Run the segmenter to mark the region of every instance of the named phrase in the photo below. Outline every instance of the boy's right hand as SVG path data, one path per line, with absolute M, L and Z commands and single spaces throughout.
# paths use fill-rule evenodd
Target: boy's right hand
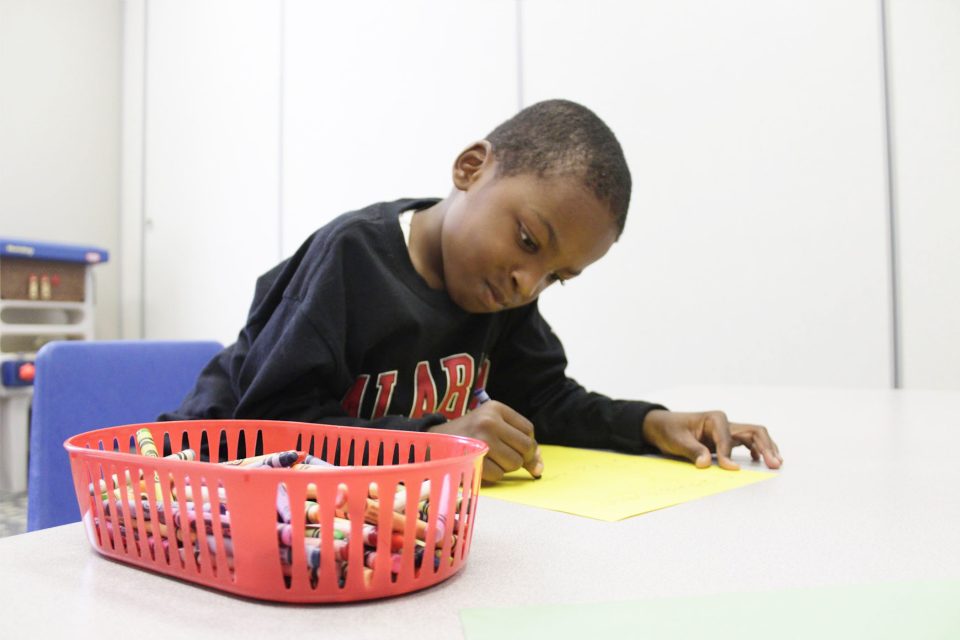
M 529 420 L 505 404 L 492 400 L 483 403 L 464 416 L 430 428 L 429 431 L 434 432 L 465 436 L 482 440 L 488 444 L 489 450 L 484 459 L 482 477 L 483 481 L 498 481 L 506 473 L 523 467 L 535 478 L 539 478 L 543 470 L 543 463 L 538 446 L 534 438 L 534 426 Z

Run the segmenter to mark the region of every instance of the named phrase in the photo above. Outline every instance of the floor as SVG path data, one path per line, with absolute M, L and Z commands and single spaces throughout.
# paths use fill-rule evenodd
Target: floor
M 15 493 L 0 492 L 0 537 L 15 535 L 26 532 L 27 512 L 27 492 Z

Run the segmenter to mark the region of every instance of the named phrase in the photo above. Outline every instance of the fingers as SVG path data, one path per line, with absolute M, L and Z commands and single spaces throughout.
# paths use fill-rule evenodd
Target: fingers
M 532 422 L 522 415 L 507 405 L 496 401 L 490 401 L 483 406 L 499 413 L 503 420 L 528 437 L 533 438 L 534 434 L 534 426 Z
M 741 424 L 731 424 L 731 433 L 734 440 L 738 443 L 749 447 L 754 461 L 758 461 L 762 458 L 768 468 L 777 469 L 781 467 L 783 459 L 776 444 L 765 427 L 759 425 Z
M 484 438 L 490 447 L 488 458 L 500 468 L 502 472 L 508 472 L 523 467 L 535 478 L 539 478 L 542 474 L 544 466 L 539 447 L 533 437 L 533 424 L 523 416 L 508 406 L 498 402 L 489 401 L 475 412 L 482 423 L 482 429 L 488 432 L 490 437 Z
M 662 452 L 687 458 L 699 468 L 708 468 L 712 463 L 711 446 L 716 450 L 718 467 L 729 470 L 737 470 L 741 467 L 731 459 L 731 450 L 734 444 L 729 421 L 724 413 L 719 411 L 688 413 L 661 411 L 654 410 L 647 414 L 643 427 L 643 434 L 646 441 L 659 448 Z
M 666 439 L 658 443 L 658 447 L 665 453 L 680 456 L 686 458 L 692 462 L 699 468 L 708 468 L 712 462 L 712 457 L 710 449 L 698 440 L 694 433 L 687 429 L 664 432 Z
M 506 472 L 522 467 L 529 472 L 534 479 L 539 479 L 542 475 L 544 466 L 539 446 L 536 446 L 529 462 L 525 462 L 516 451 L 508 447 L 498 446 L 491 446 L 484 459 L 484 463 L 482 479 L 486 481 L 493 481 L 500 480 Z
M 723 412 L 716 411 L 706 413 L 704 420 L 704 433 L 710 437 L 715 444 L 718 464 L 721 468 L 729 470 L 739 470 L 740 466 L 731 459 L 731 454 L 733 443 L 729 421 Z
M 539 445 L 536 445 L 532 458 L 529 462 L 525 462 L 523 466 L 530 474 L 530 475 L 536 479 L 540 479 L 543 473 L 544 465 Z
M 495 482 L 501 480 L 505 473 L 504 469 L 497 464 L 487 456 L 483 460 L 482 480 L 486 482 Z

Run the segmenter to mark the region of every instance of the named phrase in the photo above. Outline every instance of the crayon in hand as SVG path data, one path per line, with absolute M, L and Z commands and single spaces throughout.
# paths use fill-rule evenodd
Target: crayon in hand
M 533 459 L 524 466 L 534 479 L 540 479 L 543 473 L 544 465 L 539 444 L 535 450 Z M 492 400 L 484 388 L 478 388 L 474 390 L 474 395 L 477 400 L 478 406 Z

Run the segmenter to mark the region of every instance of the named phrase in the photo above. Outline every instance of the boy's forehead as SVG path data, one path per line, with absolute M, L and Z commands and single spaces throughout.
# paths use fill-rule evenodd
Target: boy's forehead
M 567 175 L 540 177 L 528 174 L 526 178 L 517 181 L 518 204 L 547 235 L 541 240 L 559 252 L 566 254 L 580 264 L 569 266 L 572 271 L 577 272 L 604 255 L 617 238 L 617 228 L 613 214 L 608 203 L 598 198 L 583 182 L 579 176 Z
M 522 174 L 524 179 L 517 181 L 517 194 L 525 205 L 538 216 L 550 219 L 556 218 L 583 217 L 592 218 L 592 222 L 599 225 L 608 222 L 613 225 L 614 218 L 609 203 L 599 198 L 584 182 L 583 177 L 575 174 L 565 174 L 541 176 L 534 174 Z

